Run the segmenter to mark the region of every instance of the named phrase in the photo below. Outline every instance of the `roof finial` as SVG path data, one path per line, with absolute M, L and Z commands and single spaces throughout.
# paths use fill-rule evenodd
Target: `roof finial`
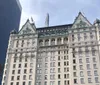
M 31 23 L 34 23 L 34 21 L 32 17 L 31 18 Z
M 48 12 L 46 18 L 45 22 L 45 26 L 48 27 L 49 25 L 49 14 Z
M 33 18 L 31 16 L 31 20 L 33 23 Z

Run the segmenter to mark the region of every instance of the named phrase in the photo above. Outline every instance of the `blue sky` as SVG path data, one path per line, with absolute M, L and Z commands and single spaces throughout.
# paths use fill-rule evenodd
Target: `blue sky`
M 49 13 L 50 19 L 50 25 L 57 25 L 68 24 L 73 23 L 74 20 L 78 14 L 79 11 L 81 11 L 86 18 L 87 16 L 88 21 L 89 20 L 92 24 L 96 18 L 99 18 L 100 20 L 100 0 L 20 0 L 22 7 L 23 11 L 22 9 L 21 24 L 21 26 L 25 23 L 27 19 L 33 17 L 33 19 L 36 25 L 36 27 L 41 27 L 45 26 L 45 22 L 46 14 Z

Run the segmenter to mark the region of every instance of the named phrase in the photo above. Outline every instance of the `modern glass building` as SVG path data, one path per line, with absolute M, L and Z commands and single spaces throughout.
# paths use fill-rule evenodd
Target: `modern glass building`
M 20 21 L 21 13 L 21 7 L 18 0 L 0 0 L 0 64 L 4 64 L 5 60 L 7 47 L 9 38 L 9 34 L 12 29 L 14 29 L 18 30 Z

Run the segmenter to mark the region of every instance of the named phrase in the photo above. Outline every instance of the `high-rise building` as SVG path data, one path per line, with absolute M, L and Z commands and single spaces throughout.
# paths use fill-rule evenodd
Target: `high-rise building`
M 0 5 L 0 63 L 4 64 L 5 59 L 6 55 L 6 51 L 8 43 L 10 32 L 11 30 L 16 29 L 16 32 L 18 30 L 20 21 L 21 13 L 21 7 L 18 1 L 19 0 L 1 0 Z
M 31 24 L 29 19 L 23 26 L 19 32 L 17 32 L 13 30 L 10 35 L 6 59 L 3 76 L 2 85 L 100 85 L 100 35 L 100 20 L 98 19 L 92 24 L 88 21 L 86 17 L 85 18 L 81 12 L 80 11 L 78 15 L 73 24 L 71 24 L 54 26 L 49 26 L 38 28 L 36 28 L 35 24 L 31 22 Z
M 1 83 L 3 72 L 3 66 L 4 65 L 0 64 L 0 85 L 1 85 Z
M 1 0 L 0 3 L 0 64 L 4 65 L 3 64 L 5 63 L 6 53 L 7 48 L 8 44 L 8 43 L 10 32 L 12 29 L 16 29 L 16 32 L 18 30 L 20 21 L 21 11 L 21 7 L 18 1 L 19 0 Z M 0 85 L 1 83 L 1 75 L 0 77 Z

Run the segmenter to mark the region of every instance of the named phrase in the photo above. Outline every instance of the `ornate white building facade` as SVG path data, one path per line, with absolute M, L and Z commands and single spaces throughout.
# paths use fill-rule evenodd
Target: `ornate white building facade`
M 79 13 L 79 14 L 76 18 L 73 24 L 54 26 L 50 26 L 38 28 L 37 29 L 34 23 L 30 23 L 29 19 L 18 33 L 16 31 L 12 31 L 10 35 L 5 65 L 3 77 L 2 81 L 2 85 L 100 85 L 100 20 L 96 20 L 93 25 L 81 14 L 83 13 Z

